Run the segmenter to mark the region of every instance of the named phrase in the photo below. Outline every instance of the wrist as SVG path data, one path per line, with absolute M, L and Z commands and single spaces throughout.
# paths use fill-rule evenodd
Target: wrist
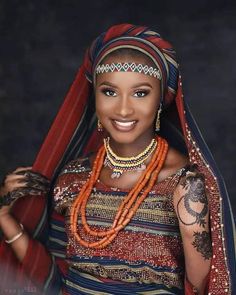
M 22 224 L 19 224 L 20 228 L 20 232 L 19 230 L 18 233 L 15 234 L 12 238 L 8 239 L 7 239 L 4 241 L 8 244 L 11 244 L 16 241 L 22 236 L 24 232 L 24 228 Z

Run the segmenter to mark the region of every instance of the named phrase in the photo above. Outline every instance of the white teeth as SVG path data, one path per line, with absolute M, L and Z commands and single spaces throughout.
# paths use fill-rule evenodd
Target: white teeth
M 135 125 L 135 121 L 126 122 L 122 122 L 114 120 L 114 122 L 118 125 L 122 126 L 123 127 L 129 127 L 133 125 L 134 123 Z

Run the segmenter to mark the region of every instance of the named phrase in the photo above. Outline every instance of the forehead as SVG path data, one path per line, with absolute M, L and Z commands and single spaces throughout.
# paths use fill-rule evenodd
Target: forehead
M 138 86 L 146 85 L 150 85 L 154 89 L 159 87 L 159 82 L 160 81 L 155 78 L 148 75 L 142 74 L 144 73 L 130 72 L 107 72 L 109 73 L 98 74 L 96 80 L 96 87 L 98 87 L 104 84 L 115 86 L 117 88 L 132 88 Z

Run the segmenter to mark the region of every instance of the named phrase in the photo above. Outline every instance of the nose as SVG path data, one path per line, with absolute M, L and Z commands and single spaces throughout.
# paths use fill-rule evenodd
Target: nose
M 126 118 L 124 117 L 128 117 L 134 114 L 134 108 L 132 103 L 128 95 L 122 95 L 119 100 L 116 109 L 116 114 L 120 116 Z

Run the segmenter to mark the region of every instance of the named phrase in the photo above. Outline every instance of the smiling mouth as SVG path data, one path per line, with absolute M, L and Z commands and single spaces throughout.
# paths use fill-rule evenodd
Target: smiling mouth
M 120 131 L 128 131 L 132 130 L 137 122 L 138 121 L 132 120 L 134 121 L 124 121 L 112 120 L 113 126 Z

